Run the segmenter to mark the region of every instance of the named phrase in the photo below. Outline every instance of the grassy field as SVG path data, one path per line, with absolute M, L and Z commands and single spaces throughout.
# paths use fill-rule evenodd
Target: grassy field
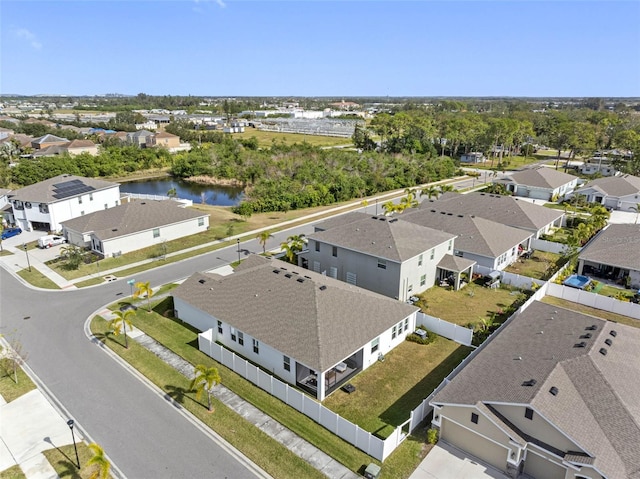
M 469 166 L 474 168 L 490 170 L 491 169 L 496 169 L 508 171 L 520 169 L 524 166 L 534 163 L 538 161 L 535 157 L 512 156 L 503 158 L 503 168 L 498 168 L 499 160 L 498 156 L 492 162 L 490 158 L 484 163 L 468 165 L 463 166 Z
M 287 144 L 301 143 L 305 142 L 315 146 L 326 146 L 349 145 L 353 144 L 351 138 L 346 138 L 288 133 L 283 133 L 259 130 L 252 128 L 246 128 L 244 133 L 234 133 L 232 137 L 238 139 L 238 138 L 247 139 L 254 137 L 258 140 L 259 147 L 266 148 L 270 147 L 273 141 L 279 142 L 283 142 Z
M 460 290 L 456 291 L 436 286 L 419 295 L 421 301 L 418 306 L 426 304 L 425 313 L 454 323 L 463 326 L 475 326 L 481 323 L 481 319 L 490 319 L 494 316 L 503 317 L 506 311 L 515 301 L 524 299 L 524 293 L 503 287 L 498 289 L 489 289 L 472 282 Z
M 51 280 L 35 268 L 36 267 L 31 266 L 31 271 L 24 269 L 17 272 L 19 276 L 32 285 L 38 287 L 48 289 L 60 289 L 58 285 Z
M 550 296 L 545 296 L 541 301 L 545 303 L 554 305 L 578 312 L 598 317 L 599 318 L 612 321 L 634 327 L 640 328 L 640 320 L 625 316 L 615 313 L 602 310 L 554 297 Z
M 410 411 L 419 405 L 462 360 L 470 353 L 471 349 L 439 336 L 435 342 L 425 345 L 406 341 L 384 356 L 386 361 L 377 363 L 350 381 L 357 389 L 351 395 L 340 390 L 336 391 L 323 402 L 325 406 L 368 431 L 385 439 L 399 425 L 408 419 Z M 416 364 L 420 367 L 407 367 L 411 364 Z
M 536 279 L 545 280 L 552 276 L 560 267 L 559 262 L 561 255 L 553 253 L 540 251 L 536 250 L 529 259 L 524 259 L 512 264 L 505 269 L 505 271 L 516 274 L 522 275 Z
M 37 387 L 20 367 L 17 371 L 18 383 L 14 381 L 13 369 L 7 365 L 6 370 L 3 363 L 0 367 L 0 396 L 2 396 L 6 402 L 10 402 L 30 391 Z

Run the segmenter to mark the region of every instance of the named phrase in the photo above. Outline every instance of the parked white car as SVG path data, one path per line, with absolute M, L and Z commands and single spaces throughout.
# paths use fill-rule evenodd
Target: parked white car
M 61 244 L 66 243 L 66 239 L 62 236 L 54 235 L 49 235 L 38 238 L 38 246 L 41 248 L 49 248 L 53 246 Z

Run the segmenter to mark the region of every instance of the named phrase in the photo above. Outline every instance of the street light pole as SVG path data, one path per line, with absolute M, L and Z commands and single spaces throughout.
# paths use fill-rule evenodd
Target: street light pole
M 237 239 L 237 246 L 238 260 L 239 264 L 241 262 L 240 249 L 240 241 L 238 237 Z
M 130 285 L 131 297 L 132 299 L 133 297 L 133 287 L 135 283 L 135 279 L 131 279 L 126 282 Z
M 31 269 L 29 257 L 27 248 L 27 244 L 25 243 L 23 243 L 23 247 L 25 252 L 28 265 L 28 271 L 31 272 Z
M 67 424 L 71 430 L 73 443 L 75 452 L 77 469 L 80 469 L 80 464 L 75 437 L 73 429 L 74 429 L 74 420 L 70 418 L 67 422 Z

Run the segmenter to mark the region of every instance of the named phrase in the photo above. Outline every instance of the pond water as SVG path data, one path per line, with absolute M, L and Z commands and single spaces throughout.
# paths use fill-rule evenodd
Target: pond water
M 205 185 L 187 182 L 174 178 L 159 178 L 155 179 L 129 182 L 122 182 L 120 188 L 121 192 L 143 194 L 166 196 L 170 189 L 175 188 L 177 193 L 177 198 L 188 199 L 192 200 L 196 204 L 202 203 L 219 206 L 234 206 L 240 203 L 243 198 L 243 188 L 239 187 L 210 185 Z

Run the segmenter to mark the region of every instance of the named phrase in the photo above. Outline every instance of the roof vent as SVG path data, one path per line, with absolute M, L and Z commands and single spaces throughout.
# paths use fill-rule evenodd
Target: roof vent
M 586 333 L 582 335 L 579 337 L 582 339 L 590 339 L 592 337 L 592 333 Z
M 378 218 L 375 216 L 371 216 L 371 220 L 372 219 L 376 220 Z
M 451 213 L 447 213 L 448 216 L 453 216 L 453 214 Z
M 146 202 L 142 202 L 139 204 L 143 205 L 146 205 Z
M 587 327 L 584 329 L 593 331 L 597 330 L 597 325 L 592 325 Z
M 599 353 L 606 356 L 607 354 L 607 349 L 603 348 L 600 348 L 599 352 L 601 352 Z
M 613 337 L 616 337 L 617 335 L 617 331 L 615 330 L 611 330 L 609 334 Z
M 327 288 L 327 286 L 326 285 L 322 285 L 318 288 L 322 291 L 326 290 Z
M 382 217 L 378 218 L 380 221 L 386 221 L 386 218 Z
M 207 283 L 206 282 L 206 280 L 205 279 L 201 279 L 197 281 L 201 284 Z
M 287 271 L 287 268 L 283 267 L 280 267 L 281 270 L 286 271 Z
M 304 283 L 305 279 L 301 277 L 299 277 L 298 279 L 297 277 L 297 282 L 302 283 Z
M 457 215 L 459 218 L 463 218 L 465 216 L 463 215 Z
M 574 347 L 578 348 L 582 348 L 586 347 L 586 342 L 582 341 L 582 342 L 575 344 Z
M 276 269 L 275 270 L 274 268 L 273 273 L 279 274 L 280 272 L 280 270 Z
M 605 344 L 608 346 L 612 346 L 612 339 L 608 338 L 605 340 Z
M 430 212 L 435 213 L 436 213 L 436 210 L 432 209 L 431 208 Z
M 119 230 L 117 228 L 113 228 L 112 231 L 113 232 L 115 232 Z
M 309 279 L 311 279 L 311 277 L 310 277 L 306 275 L 305 274 L 304 278 Z
M 518 360 L 518 361 L 522 360 L 522 357 L 520 356 L 516 357 L 515 356 L 514 360 Z
M 292 275 L 293 274 L 299 275 L 299 272 L 295 271 L 292 271 Z
M 286 272 L 285 277 L 290 278 L 293 276 L 289 273 L 287 273 Z
M 550 388 L 549 392 L 554 396 L 556 396 L 558 393 L 558 388 L 554 386 Z
M 441 210 L 440 214 L 444 215 L 448 214 L 446 212 L 442 211 Z
M 522 384 L 522 386 L 530 387 L 534 386 L 537 382 L 535 379 L 531 379 L 527 381 L 524 381 Z
M 393 223 L 398 221 L 398 219 L 396 218 L 389 220 L 389 223 Z

